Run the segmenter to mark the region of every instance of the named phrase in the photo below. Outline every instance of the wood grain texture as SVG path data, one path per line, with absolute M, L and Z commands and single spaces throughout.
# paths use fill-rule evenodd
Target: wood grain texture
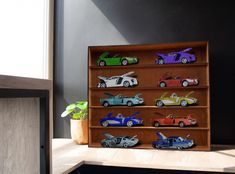
M 39 98 L 13 98 L 9 99 L 0 99 L 0 141 L 1 139 L 0 148 L 0 174 L 13 174 L 17 173 L 28 174 L 36 174 L 40 173 L 40 156 L 39 152 L 40 144 L 39 133 L 40 135 L 39 122 Z

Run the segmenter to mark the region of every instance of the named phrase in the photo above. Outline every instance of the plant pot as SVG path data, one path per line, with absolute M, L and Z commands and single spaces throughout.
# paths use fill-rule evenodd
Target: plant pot
M 82 120 L 78 120 L 70 119 L 71 131 L 71 136 L 72 140 L 73 140 L 78 144 L 88 144 L 88 119 Z

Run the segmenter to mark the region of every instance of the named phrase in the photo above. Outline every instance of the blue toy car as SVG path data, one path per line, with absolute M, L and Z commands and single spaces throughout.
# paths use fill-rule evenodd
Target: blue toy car
M 123 96 L 120 94 L 119 94 L 115 96 L 109 93 L 103 93 L 109 97 L 107 98 L 101 98 L 100 101 L 101 105 L 105 106 L 103 107 L 114 106 L 126 105 L 129 106 L 140 105 L 144 103 L 144 99 L 139 97 L 141 94 L 139 93 L 137 94 L 133 97 L 129 97 Z
M 140 113 L 139 112 L 135 112 L 135 113 L 128 117 L 125 117 L 121 114 L 120 113 L 115 116 L 112 117 L 112 112 L 109 112 L 105 118 L 100 119 L 100 123 L 103 127 L 112 126 L 126 126 L 131 127 L 135 125 L 141 125 L 143 123 L 143 119 L 139 118 L 135 118 L 136 115 Z
M 168 137 L 164 136 L 161 132 L 158 132 L 157 135 L 159 138 L 159 139 L 153 142 L 152 141 L 152 145 L 153 147 L 158 149 L 163 148 L 177 149 L 181 150 L 179 149 L 184 149 L 192 147 L 194 144 L 193 140 L 191 140 L 177 136 L 173 136 L 166 138 Z

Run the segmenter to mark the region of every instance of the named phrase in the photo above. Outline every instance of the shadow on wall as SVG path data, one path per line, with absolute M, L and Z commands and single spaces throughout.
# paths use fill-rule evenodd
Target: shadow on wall
M 235 121 L 233 103 L 235 84 L 231 82 L 235 81 L 235 74 L 233 70 L 233 66 L 235 62 L 233 49 L 235 40 L 234 34 L 235 28 L 235 13 L 233 13 L 233 6 L 228 1 L 212 2 L 208 0 L 193 0 L 189 1 L 185 0 L 150 0 L 146 1 L 136 0 L 95 0 L 89 1 L 85 0 L 75 1 L 77 0 L 66 1 L 60 0 L 56 2 L 55 40 L 55 113 L 55 137 L 69 137 L 69 123 L 62 120 L 58 117 L 66 105 L 64 99 L 77 99 L 86 98 L 87 86 L 86 75 L 87 70 L 86 65 L 87 61 L 87 46 L 92 45 L 138 44 L 153 43 L 160 43 L 209 40 L 210 51 L 211 112 L 212 139 L 212 143 L 227 144 L 235 144 L 235 139 L 231 130 L 232 125 Z M 62 131 L 60 126 L 64 127 Z

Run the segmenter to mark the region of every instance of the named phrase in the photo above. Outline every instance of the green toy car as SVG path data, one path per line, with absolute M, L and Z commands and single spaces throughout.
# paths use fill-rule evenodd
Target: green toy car
M 125 66 L 129 64 L 134 64 L 138 63 L 138 58 L 132 57 L 124 57 L 117 55 L 111 56 L 113 57 L 109 56 L 109 52 L 104 52 L 104 53 L 100 55 L 98 60 L 97 61 L 98 66 L 108 66 L 123 65 Z
M 164 96 L 168 93 L 165 93 L 159 98 L 155 100 L 155 102 L 156 106 L 161 107 L 165 105 L 168 106 L 168 105 L 173 106 L 178 106 L 180 105 L 184 107 L 190 105 L 197 104 L 197 99 L 189 96 L 194 92 L 192 91 L 187 94 L 188 95 L 182 96 L 177 96 L 177 94 L 176 93 L 172 93 L 172 95 L 168 97 L 166 97 Z

